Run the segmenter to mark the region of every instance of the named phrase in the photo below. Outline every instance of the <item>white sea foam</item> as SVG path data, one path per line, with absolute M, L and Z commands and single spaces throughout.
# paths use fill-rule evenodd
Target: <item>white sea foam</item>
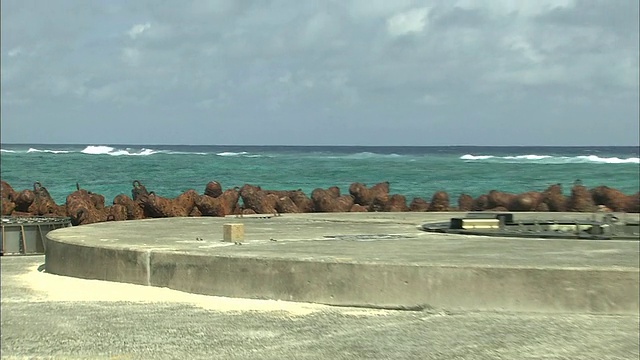
M 138 156 L 143 156 L 152 155 L 156 153 L 158 153 L 158 151 L 152 149 L 148 149 L 144 148 L 138 153 L 131 153 L 131 155 Z
M 42 150 L 34 148 L 29 148 L 27 152 L 28 153 L 42 153 L 61 154 L 65 154 L 70 152 L 71 151 L 63 150 L 52 150 L 46 149 Z
M 158 153 L 158 151 L 152 149 L 148 149 L 144 148 L 137 152 L 132 149 L 128 148 L 127 149 L 121 150 L 115 150 L 109 153 L 109 155 L 116 156 L 147 156 L 152 155 L 156 153 Z
M 159 151 L 152 149 L 143 148 L 139 150 L 129 148 L 123 149 L 116 149 L 112 147 L 108 146 L 93 146 L 91 145 L 80 151 L 85 154 L 96 155 L 126 156 L 146 156 L 155 154 L 160 152 Z
M 191 152 L 177 151 L 173 151 L 167 150 L 165 151 L 158 151 L 158 153 L 162 153 L 170 155 L 208 155 L 208 153 L 204 152 Z
M 466 154 L 462 156 L 461 155 L 460 159 L 465 160 L 484 160 L 489 159 L 494 157 L 495 156 L 487 155 L 478 155 Z
M 527 155 L 507 156 L 479 155 L 466 154 L 460 157 L 461 160 L 471 160 L 475 161 L 482 160 L 489 160 L 493 162 L 499 162 L 503 161 L 508 162 L 528 162 L 532 161 L 538 163 L 560 164 L 565 163 L 596 163 L 619 164 L 640 164 L 640 158 L 636 157 L 623 158 L 613 157 L 600 157 L 596 155 L 587 155 L 571 157 L 563 156 L 540 155 L 532 154 Z
M 625 158 L 623 159 L 616 157 L 608 157 L 610 158 L 603 157 L 599 157 L 595 155 L 590 155 L 588 156 L 577 156 L 576 159 L 583 160 L 586 162 L 594 162 L 601 163 L 618 164 L 627 163 L 636 164 L 640 164 L 640 158 L 636 157 Z
M 521 160 L 519 159 L 528 160 L 540 160 L 545 159 L 552 158 L 552 156 L 544 155 L 538 155 L 532 154 L 530 155 L 508 156 L 501 158 L 508 159 L 512 159 Z
M 246 155 L 249 153 L 247 152 L 241 151 L 243 152 L 225 152 L 217 153 L 216 155 L 225 157 L 238 156 Z
M 9 153 L 16 153 L 16 151 L 12 150 L 4 149 L 0 149 L 0 152 Z
M 394 154 L 396 153 L 388 154 L 382 154 L 370 152 L 360 152 L 358 153 L 350 154 L 346 156 L 345 157 L 349 159 L 362 159 L 383 158 L 399 158 L 403 156 L 404 155 Z M 329 157 L 332 158 L 340 158 L 338 157 Z
M 88 146 L 84 149 L 81 152 L 85 154 L 97 155 L 98 154 L 107 154 L 111 153 L 114 149 L 114 148 L 107 146 L 95 146 L 89 145 L 91 146 Z

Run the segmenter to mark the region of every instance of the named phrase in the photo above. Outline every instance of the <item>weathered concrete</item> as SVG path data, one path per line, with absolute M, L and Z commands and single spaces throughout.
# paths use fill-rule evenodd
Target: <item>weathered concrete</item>
M 244 228 L 243 224 L 223 224 L 223 240 L 227 242 L 242 242 L 244 239 Z
M 337 305 L 419 309 L 424 308 L 560 312 L 621 313 L 637 314 L 639 305 L 639 241 L 543 240 L 476 237 L 427 233 L 417 229 L 424 222 L 445 220 L 457 214 L 363 213 L 357 214 L 300 214 L 269 218 L 171 218 L 96 224 L 53 231 L 48 236 L 46 266 L 48 272 L 63 275 L 164 287 L 201 294 L 251 298 L 281 299 Z M 244 223 L 245 243 L 238 245 L 222 241 L 223 223 Z M 585 214 L 552 214 L 559 218 L 576 218 Z M 523 218 L 542 214 L 517 214 Z
M 317 304 L 216 297 L 186 293 L 164 288 L 65 277 L 36 271 L 44 262 L 44 256 L 22 256 L 18 257 L 0 257 L 2 280 L 0 284 L 1 310 L 0 352 L 3 359 L 310 359 L 390 359 L 487 360 L 526 359 L 637 360 L 639 356 L 639 326 L 637 314 L 617 315 L 563 313 L 488 312 L 431 310 L 423 311 L 397 311 L 325 306 Z

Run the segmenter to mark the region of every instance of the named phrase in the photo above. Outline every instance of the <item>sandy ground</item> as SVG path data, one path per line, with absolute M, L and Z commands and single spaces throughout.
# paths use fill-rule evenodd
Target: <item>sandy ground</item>
M 63 277 L 37 271 L 44 262 L 44 256 L 0 257 L 2 269 L 1 309 L 2 313 L 1 358 L 115 359 L 361 359 L 639 359 L 639 316 L 615 316 L 580 314 L 557 314 L 429 311 L 393 311 L 335 307 L 313 304 L 217 297 L 190 294 L 168 289 Z
M 302 316 L 321 311 L 340 311 L 345 314 L 361 316 L 380 316 L 387 315 L 393 312 L 373 309 L 339 308 L 318 304 L 268 300 L 259 300 L 200 295 L 187 293 L 166 288 L 152 287 L 131 284 L 82 279 L 55 275 L 44 272 L 40 262 L 26 266 L 26 272 L 14 277 L 15 281 L 31 293 L 30 302 L 123 302 L 146 303 L 172 303 L 188 305 L 219 312 L 257 311 L 264 312 L 282 312 L 290 316 Z M 2 302 L 10 302 L 12 298 L 5 298 L 3 293 Z

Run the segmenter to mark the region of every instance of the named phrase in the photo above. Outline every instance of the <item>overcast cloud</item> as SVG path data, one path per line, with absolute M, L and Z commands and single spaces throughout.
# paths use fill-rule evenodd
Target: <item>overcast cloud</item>
M 8 143 L 168 144 L 421 145 L 639 145 L 639 8 L 637 0 L 491 0 L 483 1 L 461 0 L 421 1 L 403 0 L 305 1 L 194 0 L 190 1 L 156 0 L 117 1 L 7 0 L 1 1 L 1 141 Z

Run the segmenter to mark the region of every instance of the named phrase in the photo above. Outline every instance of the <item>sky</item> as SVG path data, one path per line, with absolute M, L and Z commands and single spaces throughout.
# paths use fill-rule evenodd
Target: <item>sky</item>
M 297 145 L 380 145 L 581 146 L 612 145 L 639 146 L 639 2 L 635 0 L 449 0 L 433 1 L 401 0 L 320 0 L 316 1 L 184 0 L 89 1 L 83 0 L 1 0 L 1 143 L 90 144 Z

